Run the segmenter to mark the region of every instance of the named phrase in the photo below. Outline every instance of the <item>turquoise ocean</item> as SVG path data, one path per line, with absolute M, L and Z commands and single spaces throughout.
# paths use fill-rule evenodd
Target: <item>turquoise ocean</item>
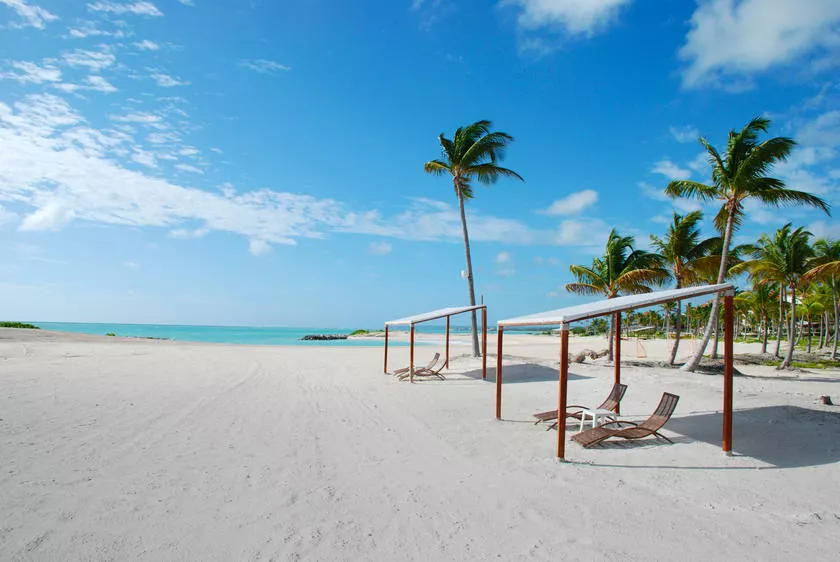
M 309 334 L 350 334 L 352 329 L 280 327 L 208 326 L 187 325 L 141 324 L 72 323 L 42 322 L 30 321 L 44 330 L 49 330 L 97 335 L 115 334 L 121 337 L 144 337 L 168 339 L 177 341 L 257 345 L 296 345 L 319 346 L 368 347 L 381 347 L 384 343 L 383 339 L 360 340 L 300 341 L 302 337 Z M 418 334 L 443 334 L 445 329 L 441 326 L 430 325 L 417 328 Z M 453 333 L 467 332 L 469 328 L 459 327 L 452 327 Z M 390 342 L 396 346 L 408 345 L 403 342 Z

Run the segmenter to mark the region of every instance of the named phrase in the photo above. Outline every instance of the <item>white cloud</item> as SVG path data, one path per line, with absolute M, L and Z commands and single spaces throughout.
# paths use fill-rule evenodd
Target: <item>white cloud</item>
M 691 28 L 678 55 L 688 63 L 683 72 L 683 86 L 690 87 L 709 85 L 723 85 L 741 89 L 749 88 L 751 76 L 778 66 L 792 64 L 807 55 L 813 60 L 821 54 L 835 51 L 839 41 L 840 3 L 836 0 L 701 0 L 690 21 Z M 826 58 L 819 59 L 825 66 Z
M 246 236 L 252 254 L 266 251 L 274 244 L 294 244 L 298 238 L 321 238 L 339 233 L 370 234 L 385 238 L 461 243 L 461 228 L 457 205 L 429 199 L 412 199 L 405 211 L 386 217 L 376 210 L 358 211 L 341 202 L 298 193 L 266 189 L 238 190 L 228 184 L 219 191 L 207 191 L 171 182 L 156 167 L 153 176 L 127 166 L 133 162 L 154 168 L 161 157 L 136 143 L 130 131 L 92 128 L 65 100 L 52 94 L 30 95 L 10 106 L 0 102 L 0 191 L 0 203 L 31 209 L 20 227 L 25 230 L 59 229 L 73 221 L 97 224 L 163 228 L 174 237 L 199 236 L 215 230 Z M 488 215 L 473 207 L 470 213 L 472 239 L 477 243 L 590 245 L 595 230 L 609 230 L 601 221 L 567 221 L 554 230 L 537 230 L 520 221 Z M 116 117 L 117 127 L 156 126 L 158 117 L 153 114 L 136 112 Z
M 251 239 L 249 242 L 249 251 L 252 255 L 257 256 L 263 255 L 268 253 L 271 251 L 271 247 L 269 243 L 264 240 L 258 239 Z
M 139 268 L 139 265 L 135 262 L 131 261 L 127 261 L 122 264 L 126 267 L 134 269 Z
M 559 258 L 551 257 L 546 258 L 541 256 L 534 256 L 534 262 L 539 265 L 556 266 L 560 264 Z
M 239 66 L 262 74 L 276 74 L 277 71 L 282 71 L 286 72 L 291 70 L 290 66 L 279 63 L 275 61 L 260 59 L 253 60 L 242 60 L 239 62 Z
M 679 143 L 689 143 L 696 142 L 699 136 L 699 132 L 694 126 L 685 126 L 677 127 L 673 126 L 669 128 L 670 135 Z
M 46 23 L 57 20 L 58 16 L 40 7 L 28 4 L 26 0 L 0 0 L 0 4 L 5 5 L 15 11 L 19 17 L 25 21 L 17 26 L 27 26 L 34 27 L 38 29 L 43 29 Z
M 703 209 L 702 205 L 698 201 L 684 198 L 672 198 L 664 193 L 664 188 L 655 187 L 645 182 L 639 182 L 637 185 L 646 197 L 653 200 L 667 203 L 680 212 L 685 213 Z
M 572 193 L 564 198 L 555 201 L 544 213 L 550 215 L 571 215 L 579 213 L 588 207 L 597 202 L 598 198 L 598 193 L 594 190 L 588 189 Z
M 37 210 L 25 217 L 20 227 L 20 231 L 30 231 L 59 230 L 71 222 L 75 216 L 75 212 L 71 209 L 62 204 L 59 200 L 53 200 L 45 203 L 43 207 L 38 208 Z
M 63 91 L 70 93 L 76 92 L 81 90 L 96 91 L 107 93 L 113 93 L 119 91 L 112 84 L 100 76 L 89 76 L 84 79 L 82 84 L 63 83 L 55 85 L 55 87 Z
M 68 32 L 67 38 L 81 39 L 94 36 L 102 36 L 120 38 L 126 36 L 126 32 L 122 29 L 117 29 L 113 31 L 107 31 L 99 29 L 97 23 L 90 21 L 84 21 L 79 28 L 71 28 Z
M 180 3 L 186 6 L 193 7 L 195 6 L 194 0 L 176 0 Z
M 128 14 L 142 15 L 156 17 L 163 16 L 163 14 L 153 3 L 146 1 L 140 1 L 122 4 L 117 2 L 107 1 L 102 1 L 98 2 L 86 4 L 91 11 L 111 13 L 119 15 Z
M 651 171 L 654 173 L 660 174 L 671 180 L 681 180 L 688 179 L 691 175 L 691 171 L 680 167 L 670 160 L 664 159 L 655 163 Z
M 201 238 L 210 233 L 209 229 L 205 228 L 199 228 L 197 229 L 177 229 L 170 231 L 169 235 L 173 238 L 180 239 L 194 239 Z
M 176 169 L 186 172 L 198 174 L 204 174 L 204 171 L 194 166 L 187 164 L 180 163 L 175 165 Z
M 630 4 L 632 0 L 507 0 L 502 3 L 520 6 L 521 10 L 518 20 L 519 27 L 527 31 L 545 27 L 562 30 L 568 37 L 581 36 L 590 37 L 603 31 L 616 21 L 621 10 Z
M 834 221 L 827 222 L 823 220 L 819 220 L 808 225 L 807 230 L 813 234 L 815 239 L 836 239 L 840 238 L 840 222 Z
M 392 244 L 385 242 L 370 242 L 368 249 L 369 253 L 376 255 L 386 255 L 391 253 L 393 249 Z
M 85 67 L 94 72 L 98 72 L 113 65 L 116 60 L 115 56 L 111 53 L 105 50 L 95 51 L 81 49 L 77 49 L 72 52 L 65 53 L 62 59 L 65 64 L 74 67 Z
M 497 264 L 505 264 L 510 263 L 512 258 L 510 253 L 506 252 L 499 252 L 496 257 L 495 260 Z
M 109 116 L 110 119 L 118 122 L 129 123 L 140 123 L 147 124 L 160 122 L 163 119 L 158 115 L 150 113 L 135 112 L 120 116 L 112 115 Z
M 148 40 L 145 40 L 132 44 L 136 47 L 141 50 L 156 51 L 160 49 L 160 46 L 156 43 L 152 41 Z
M 61 71 L 53 66 L 47 65 L 43 66 L 30 62 L 12 62 L 11 65 L 17 72 L 1 74 L 0 78 L 15 80 L 21 83 L 34 83 L 39 84 L 47 82 L 57 82 L 61 80 Z
M 153 73 L 150 78 L 154 79 L 158 86 L 163 87 L 172 87 L 189 85 L 190 83 L 179 79 L 164 73 Z
M 840 146 L 840 110 L 832 110 L 818 116 L 813 120 L 803 125 L 798 132 L 796 136 L 797 140 L 804 145 L 827 146 Z
M 561 222 L 558 228 L 554 243 L 563 246 L 591 246 L 601 244 L 606 238 L 609 232 L 610 228 L 602 219 L 569 219 Z

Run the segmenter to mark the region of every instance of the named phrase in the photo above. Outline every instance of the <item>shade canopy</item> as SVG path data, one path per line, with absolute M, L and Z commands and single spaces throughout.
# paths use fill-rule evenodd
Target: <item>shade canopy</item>
M 404 325 L 410 325 L 447 317 L 485 308 L 484 304 L 475 306 L 455 307 L 449 307 L 410 316 L 385 322 L 385 326 Z
M 588 319 L 613 313 L 647 307 L 672 301 L 681 300 L 734 290 L 734 285 L 727 283 L 668 290 L 601 300 L 594 302 L 498 321 L 498 326 L 506 327 L 511 326 L 562 325 L 576 321 Z

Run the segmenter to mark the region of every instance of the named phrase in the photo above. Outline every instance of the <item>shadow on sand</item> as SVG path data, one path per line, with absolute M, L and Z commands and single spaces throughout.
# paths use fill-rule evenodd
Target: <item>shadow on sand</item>
M 559 375 L 557 368 L 531 363 L 522 363 L 518 364 L 504 365 L 503 372 L 503 385 L 535 382 L 558 381 Z M 458 375 L 478 380 L 482 380 L 482 371 L 479 369 L 462 372 Z M 487 382 L 495 383 L 496 379 L 496 367 L 488 364 L 487 371 Z M 576 374 L 570 371 L 568 377 L 569 381 L 586 379 L 591 377 Z
M 733 418 L 733 446 L 735 457 L 750 457 L 768 464 L 770 468 L 791 468 L 815 466 L 840 462 L 840 442 L 836 439 L 840 432 L 840 410 L 833 412 L 786 405 L 735 410 Z M 673 439 L 675 445 L 697 441 L 708 443 L 717 447 L 721 447 L 722 417 L 720 413 L 703 414 L 672 418 L 664 429 L 680 435 Z M 609 441 L 603 444 L 608 447 L 643 448 L 654 446 L 671 446 L 661 440 L 651 438 L 635 442 Z M 751 467 L 737 467 L 671 466 L 661 468 L 686 468 L 755 469 Z M 607 463 L 593 463 L 599 466 L 629 466 Z M 635 465 L 635 468 L 656 468 L 660 467 Z

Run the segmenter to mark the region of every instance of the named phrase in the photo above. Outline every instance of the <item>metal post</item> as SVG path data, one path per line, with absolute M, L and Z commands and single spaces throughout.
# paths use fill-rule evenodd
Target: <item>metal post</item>
M 503 346 L 503 334 L 504 330 L 503 326 L 498 326 L 497 331 L 497 359 L 496 382 L 496 419 L 501 421 L 502 380 L 502 368 Z
M 724 362 L 723 423 L 722 450 L 728 453 L 732 451 L 732 427 L 733 405 L 733 348 L 734 328 L 733 324 L 734 298 L 731 294 L 724 295 L 724 322 L 725 326 L 724 349 Z
M 388 354 L 389 332 L 389 326 L 385 324 L 385 332 L 384 355 L 384 372 L 387 373 L 388 359 Z
M 450 316 L 446 316 L 445 341 L 445 368 L 449 369 L 449 363 L 450 341 Z
M 482 340 L 483 344 L 482 359 L 482 379 L 486 381 L 487 369 L 487 339 L 488 335 L 487 333 L 488 329 L 487 322 L 487 310 L 485 306 L 482 315 L 483 331 Z
M 621 358 L 621 328 L 622 330 L 621 321 L 621 311 L 614 313 L 615 340 L 614 351 L 614 384 L 621 384 L 621 368 L 620 364 Z M 615 409 L 616 414 L 620 414 L 620 406 L 617 402 Z
M 415 328 L 414 324 L 410 324 L 410 363 L 409 367 L 410 371 L 410 382 L 413 383 L 414 373 L 414 346 L 415 332 Z
M 569 334 L 568 325 L 561 326 L 561 343 L 558 394 L 557 436 L 557 458 L 561 459 L 565 459 L 565 442 L 567 393 L 568 371 L 568 350 L 569 346 L 568 341 Z

